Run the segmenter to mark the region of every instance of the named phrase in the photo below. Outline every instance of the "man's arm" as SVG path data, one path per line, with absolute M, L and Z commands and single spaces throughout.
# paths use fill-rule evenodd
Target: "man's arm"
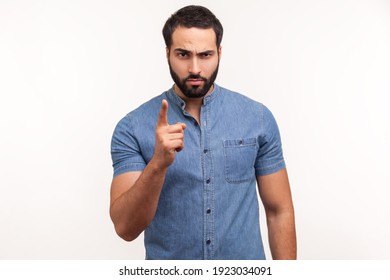
M 264 206 L 267 218 L 268 234 L 271 253 L 273 259 L 296 259 L 297 255 L 294 211 L 291 193 L 286 169 L 283 169 L 275 173 L 263 176 L 258 176 L 257 180 L 260 196 Z
M 163 100 L 156 127 L 156 144 L 153 156 L 143 171 L 133 172 L 127 172 L 114 177 L 111 187 L 110 215 L 115 227 L 115 229 L 119 236 L 128 241 L 134 240 L 151 222 L 156 212 L 160 195 L 168 167 L 173 163 L 175 157 L 175 153 L 182 150 L 184 146 L 184 134 L 185 124 L 179 123 L 170 126 L 167 119 L 168 105 L 167 100 Z

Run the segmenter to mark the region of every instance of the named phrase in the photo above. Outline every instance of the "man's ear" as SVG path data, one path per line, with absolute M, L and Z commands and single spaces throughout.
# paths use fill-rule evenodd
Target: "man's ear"
M 222 47 L 221 45 L 218 49 L 218 55 L 219 61 L 221 59 L 222 51 Z
M 169 52 L 170 52 L 168 47 L 166 47 L 166 58 L 169 59 Z

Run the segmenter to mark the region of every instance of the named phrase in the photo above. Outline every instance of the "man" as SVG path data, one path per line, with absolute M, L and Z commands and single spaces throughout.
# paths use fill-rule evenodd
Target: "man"
M 147 102 L 128 114 L 118 123 L 113 136 L 111 149 L 114 171 L 111 192 L 110 214 L 118 235 L 129 242 L 144 232 L 146 259 L 265 259 L 264 250 L 260 235 L 258 202 L 256 190 L 257 185 L 266 212 L 270 247 L 273 259 L 296 259 L 296 242 L 293 205 L 277 125 L 270 111 L 263 105 L 215 84 L 221 53 L 222 27 L 218 19 L 206 8 L 199 6 L 188 6 L 179 10 L 168 19 L 163 29 L 168 63 L 174 86 L 169 90 Z

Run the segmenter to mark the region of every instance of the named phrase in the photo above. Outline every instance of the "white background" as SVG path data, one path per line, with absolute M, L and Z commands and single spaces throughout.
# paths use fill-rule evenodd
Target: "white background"
M 390 147 L 390 112 L 388 103 L 390 91 L 390 0 L 341 0 L 319 1 L 308 0 L 244 1 L 119 1 L 54 1 L 0 0 L 0 259 L 144 259 L 142 236 L 130 244 L 116 236 L 108 214 L 111 175 L 110 140 L 115 125 L 125 114 L 171 86 L 161 29 L 169 15 L 186 4 L 202 4 L 211 9 L 221 21 L 225 29 L 222 60 L 217 81 L 220 85 L 240 92 L 267 105 L 278 120 L 295 203 L 298 240 L 298 255 L 300 259 L 390 259 L 390 174 L 389 169 Z

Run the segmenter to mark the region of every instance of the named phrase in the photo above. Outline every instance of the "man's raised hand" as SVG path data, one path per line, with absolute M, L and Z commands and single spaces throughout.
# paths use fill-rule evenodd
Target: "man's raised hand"
M 159 113 L 156 128 L 156 144 L 155 148 L 154 155 L 155 160 L 159 163 L 162 168 L 166 168 L 172 164 L 174 160 L 175 156 L 175 152 L 181 151 L 184 147 L 184 131 L 187 126 L 183 123 L 179 122 L 173 125 L 169 125 L 168 120 L 168 102 L 164 99 Z

